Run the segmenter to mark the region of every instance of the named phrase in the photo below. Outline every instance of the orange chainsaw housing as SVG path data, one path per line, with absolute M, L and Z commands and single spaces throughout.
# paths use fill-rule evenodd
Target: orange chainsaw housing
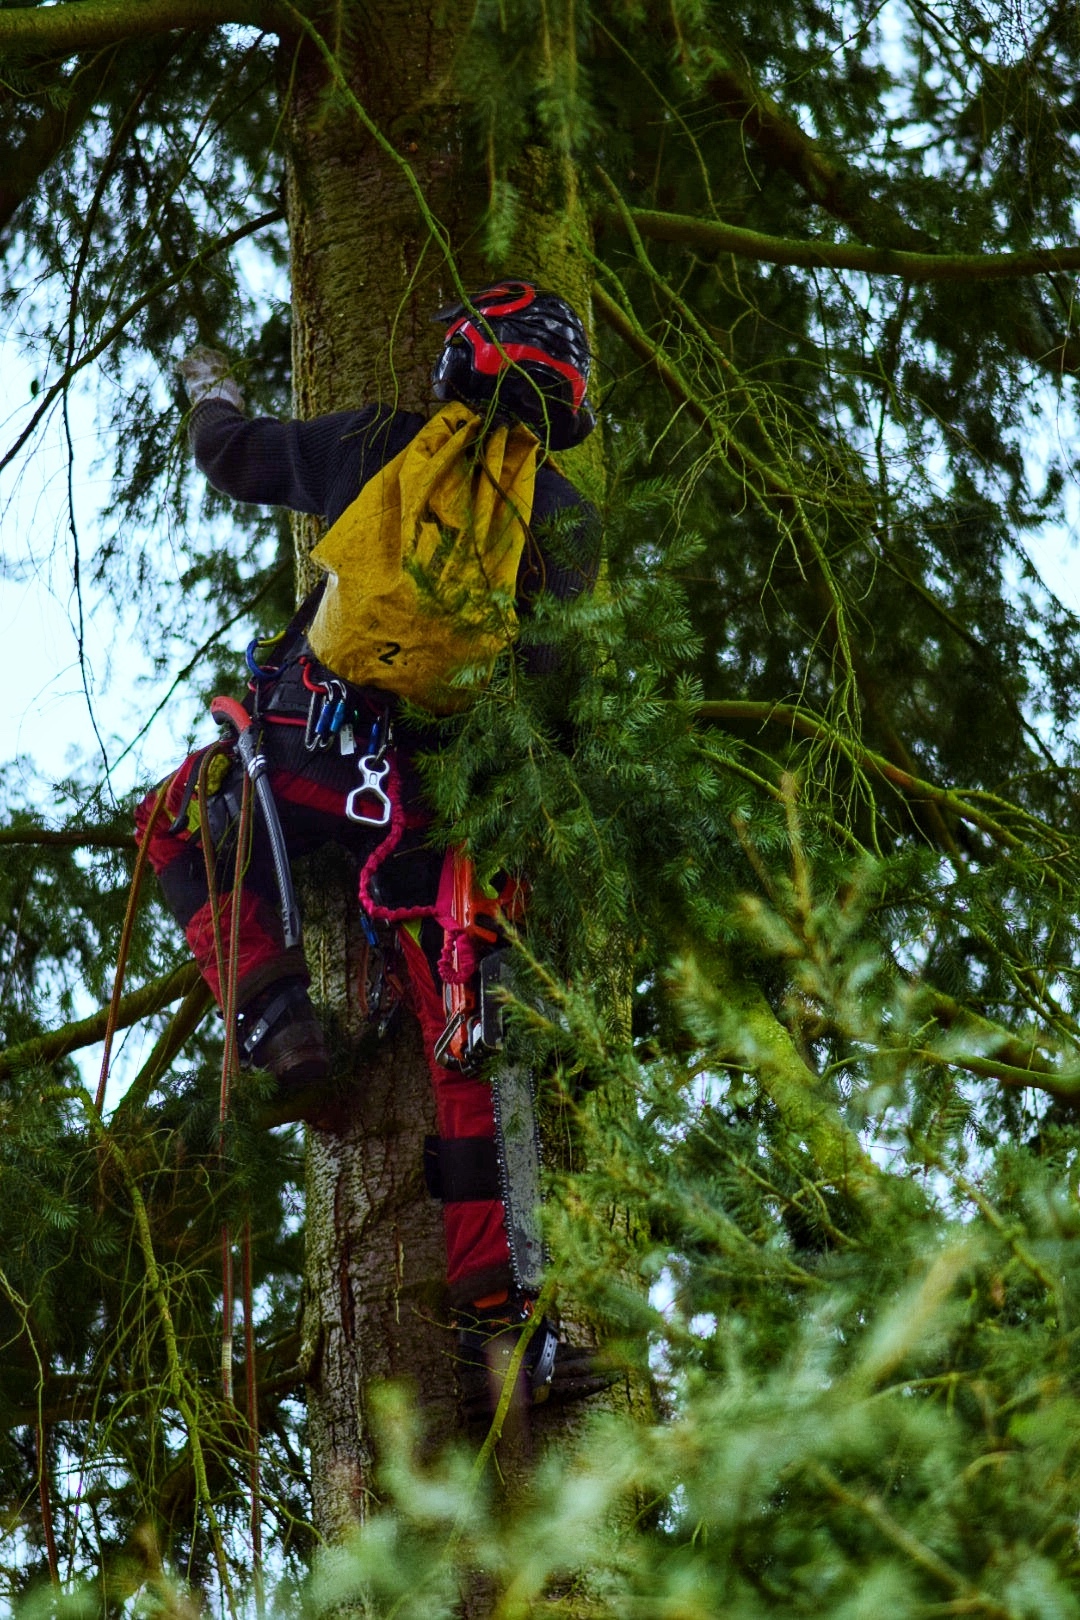
M 480 1007 L 478 973 L 464 975 L 465 962 L 500 944 L 503 922 L 517 922 L 524 914 L 526 887 L 519 879 L 510 878 L 498 895 L 489 894 L 477 883 L 473 863 L 460 845 L 450 851 L 453 860 L 451 912 L 456 928 L 449 954 L 453 977 L 443 982 L 443 998 L 447 1024 L 439 1055 L 441 1063 L 467 1071 L 478 1062 Z

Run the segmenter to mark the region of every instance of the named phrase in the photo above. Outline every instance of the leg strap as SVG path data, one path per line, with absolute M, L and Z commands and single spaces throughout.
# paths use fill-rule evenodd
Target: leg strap
M 501 1198 L 498 1158 L 494 1140 L 482 1137 L 465 1137 L 448 1141 L 435 1136 L 427 1136 L 424 1145 L 424 1177 L 429 1194 L 445 1203 L 497 1200 Z

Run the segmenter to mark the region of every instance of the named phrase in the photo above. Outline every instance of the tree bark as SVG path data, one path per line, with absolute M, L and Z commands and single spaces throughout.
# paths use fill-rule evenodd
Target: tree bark
M 415 1021 L 402 1015 L 377 1048 L 365 1047 L 355 993 L 362 943 L 354 878 L 322 874 L 306 891 L 308 951 L 317 1001 L 333 1009 L 352 1044 L 346 1104 L 334 1126 L 308 1131 L 307 1234 L 305 1345 L 311 1360 L 307 1386 L 315 1526 L 328 1541 L 340 1540 L 371 1507 L 374 1443 L 367 1394 L 373 1381 L 393 1377 L 410 1381 L 435 1433 L 454 1429 L 456 1393 L 446 1334 L 437 1330 L 445 1265 L 440 1209 L 424 1193 L 421 1172 L 424 1134 L 435 1129 L 429 1080 Z M 298 51 L 282 50 L 289 137 L 287 199 L 292 261 L 294 412 L 304 418 L 377 400 L 413 410 L 424 408 L 436 334 L 429 317 L 451 291 L 445 260 L 402 169 L 364 126 L 321 53 L 307 40 Z M 398 0 L 358 14 L 350 40 L 326 39 L 356 99 L 411 163 L 431 207 L 441 218 L 476 219 L 478 206 L 464 183 L 456 108 L 441 96 L 437 83 L 455 20 L 465 26 L 468 8 L 452 5 L 441 29 L 434 8 Z M 313 519 L 299 519 L 295 529 L 300 590 L 314 583 L 308 554 L 320 531 Z

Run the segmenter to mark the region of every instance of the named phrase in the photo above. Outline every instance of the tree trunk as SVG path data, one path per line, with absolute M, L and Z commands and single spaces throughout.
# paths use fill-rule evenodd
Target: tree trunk
M 337 1127 L 308 1132 L 306 1342 L 314 1353 L 307 1387 L 315 1525 L 328 1540 L 337 1540 L 367 1511 L 373 1446 L 366 1393 L 373 1380 L 394 1376 L 411 1380 L 436 1432 L 455 1427 L 455 1382 L 446 1360 L 450 1341 L 429 1324 L 439 1308 L 444 1259 L 440 1209 L 425 1195 L 421 1176 L 423 1136 L 434 1128 L 430 1085 L 415 1022 L 405 1016 L 374 1051 L 361 1041 L 352 1058 L 351 1102 Z M 422 410 L 436 333 L 428 318 L 450 292 L 445 262 L 402 171 L 367 132 L 314 46 L 307 44 L 283 62 L 289 134 L 288 205 L 292 258 L 294 412 L 303 418 L 376 400 Z M 347 44 L 329 40 L 359 101 L 411 163 L 435 213 L 476 217 L 461 194 L 456 109 L 438 99 L 431 70 L 440 36 L 426 7 L 399 1 L 356 15 L 356 33 Z M 325 874 L 306 887 L 307 933 L 314 992 L 354 1038 L 362 1033 L 356 993 L 362 937 L 353 879 Z M 307 555 L 320 532 L 312 519 L 295 525 L 301 589 L 313 583 Z
M 316 1528 L 331 1541 L 340 1538 L 371 1505 L 373 1444 L 367 1392 L 372 1380 L 393 1377 L 411 1382 L 435 1442 L 460 1424 L 449 1315 L 443 1296 L 444 1256 L 440 1209 L 425 1195 L 421 1172 L 423 1135 L 434 1128 L 429 1082 L 415 1023 L 405 1016 L 374 1051 L 360 1044 L 353 1057 L 353 1100 L 339 1126 L 308 1131 L 306 1342 L 312 1355 L 308 1399 Z M 429 317 L 454 291 L 443 253 L 398 162 L 364 129 L 362 119 L 332 83 L 325 59 L 307 45 L 282 63 L 288 95 L 289 174 L 288 205 L 292 249 L 294 409 L 302 418 L 376 399 L 424 410 L 438 335 Z M 356 12 L 356 33 L 336 46 L 338 60 L 362 107 L 414 170 L 432 214 L 449 230 L 458 269 L 466 285 L 506 272 L 536 276 L 588 310 L 588 269 L 574 174 L 539 148 L 528 151 L 516 181 L 527 199 L 517 248 L 505 265 L 484 266 L 477 245 L 486 199 L 481 165 L 468 160 L 459 108 L 448 98 L 452 59 L 473 7 L 396 0 Z M 356 993 L 360 934 L 354 885 L 335 886 L 322 879 L 308 899 L 307 930 L 315 993 L 357 1037 Z M 581 1421 L 580 1407 L 543 1408 L 542 1431 L 557 1444 Z M 596 492 L 599 445 L 573 456 L 572 476 Z M 305 590 L 311 581 L 307 555 L 318 531 L 306 518 L 297 524 L 298 571 Z M 589 1331 L 583 1313 L 573 1312 L 577 1332 Z

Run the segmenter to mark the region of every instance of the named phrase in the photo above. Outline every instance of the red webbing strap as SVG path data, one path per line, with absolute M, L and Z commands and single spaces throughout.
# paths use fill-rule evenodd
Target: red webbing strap
M 208 822 L 208 804 L 207 777 L 211 761 L 220 750 L 216 744 L 205 751 L 200 760 L 197 781 L 197 802 L 199 814 L 200 843 L 203 856 L 216 966 L 219 987 L 223 990 L 226 982 L 225 952 L 221 934 L 220 903 L 218 893 L 215 868 L 215 852 Z

